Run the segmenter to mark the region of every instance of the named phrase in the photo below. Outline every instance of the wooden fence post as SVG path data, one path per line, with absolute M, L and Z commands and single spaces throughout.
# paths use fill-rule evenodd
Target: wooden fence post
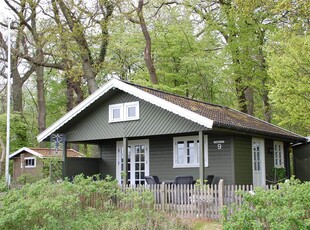
M 167 190 L 167 185 L 164 183 L 163 182 L 160 186 L 160 198 L 161 208 L 164 212 L 165 209 L 166 203 L 167 198 L 166 200 Z
M 222 214 L 220 212 L 223 208 L 224 204 L 224 180 L 222 179 L 220 179 L 218 186 L 218 193 L 219 197 L 218 195 L 219 202 L 219 218 L 221 222 L 223 217 Z

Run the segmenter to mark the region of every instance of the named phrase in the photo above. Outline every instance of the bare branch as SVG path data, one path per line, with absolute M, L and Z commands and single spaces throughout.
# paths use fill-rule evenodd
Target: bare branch
M 165 6 L 169 6 L 174 4 L 178 5 L 180 3 L 176 1 L 168 1 L 170 2 L 166 2 L 159 4 L 161 5 L 157 7 L 155 5 L 155 8 L 157 8 L 157 9 L 154 15 L 153 16 L 153 17 L 157 16 L 157 15 L 162 7 Z

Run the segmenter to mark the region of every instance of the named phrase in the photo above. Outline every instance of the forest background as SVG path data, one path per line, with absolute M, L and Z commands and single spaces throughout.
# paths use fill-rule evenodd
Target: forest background
M 11 28 L 12 51 L 11 68 L 12 87 L 11 142 L 11 152 L 23 146 L 38 146 L 35 136 L 46 128 L 92 93 L 112 77 L 156 88 L 191 98 L 234 108 L 305 136 L 310 136 L 310 10 L 310 0 L 179 0 L 175 1 L 161 0 L 144 1 L 138 0 L 1 0 L 1 8 L 6 10 L 12 19 Z M 0 142 L 1 152 L 5 153 L 6 107 L 6 91 L 8 55 L 8 31 L 6 14 L 1 14 L 0 19 Z M 0 162 L 4 160 L 3 153 Z

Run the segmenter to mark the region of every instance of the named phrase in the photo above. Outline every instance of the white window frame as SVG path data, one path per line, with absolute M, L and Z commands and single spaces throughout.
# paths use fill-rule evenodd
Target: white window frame
M 273 147 L 274 149 L 274 167 L 277 168 L 284 168 L 284 153 L 283 142 L 279 141 L 274 141 Z
M 174 137 L 173 140 L 173 168 L 195 168 L 199 167 L 200 156 L 199 153 L 199 145 L 197 144 L 199 141 L 199 136 L 184 136 L 180 137 Z M 197 158 L 197 162 L 191 163 L 193 164 L 184 163 L 182 164 L 178 163 L 178 151 L 177 143 L 180 141 L 184 141 L 185 148 L 183 149 L 186 150 L 187 150 L 187 144 L 185 144 L 189 141 L 194 141 L 194 148 L 195 154 Z M 205 158 L 204 166 L 207 167 L 208 167 L 208 136 L 206 135 L 204 135 L 204 160 Z M 184 160 L 186 160 L 187 154 L 188 153 L 184 153 Z
M 116 104 L 109 105 L 109 123 L 126 121 L 137 120 L 139 119 L 139 101 L 134 101 L 136 102 L 132 102 Z M 135 107 L 136 111 L 136 115 L 131 117 L 129 116 L 128 112 L 128 108 L 130 108 L 131 107 Z M 113 112 L 115 109 L 119 109 L 120 111 L 120 118 L 113 118 Z
M 124 103 L 124 118 L 126 121 L 129 120 L 138 120 L 139 118 L 139 101 L 134 101 L 136 102 L 132 102 Z M 132 107 L 134 107 L 136 112 L 135 116 L 129 116 L 129 114 L 128 109 Z
M 23 164 L 25 164 L 25 168 L 35 168 L 36 166 L 36 158 L 34 157 L 25 157 L 24 160 L 24 162 L 21 162 L 21 169 L 23 166 Z M 28 165 L 27 167 L 26 162 L 28 160 L 34 160 L 34 165 Z

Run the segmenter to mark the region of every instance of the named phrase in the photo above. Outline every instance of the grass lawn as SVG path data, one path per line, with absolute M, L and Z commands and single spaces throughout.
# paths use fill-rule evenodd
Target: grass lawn
M 186 219 L 185 221 L 187 222 L 190 227 L 191 225 L 191 229 L 198 230 L 221 230 L 222 228 L 222 224 L 220 222 L 216 221 L 214 221 L 206 219 Z

